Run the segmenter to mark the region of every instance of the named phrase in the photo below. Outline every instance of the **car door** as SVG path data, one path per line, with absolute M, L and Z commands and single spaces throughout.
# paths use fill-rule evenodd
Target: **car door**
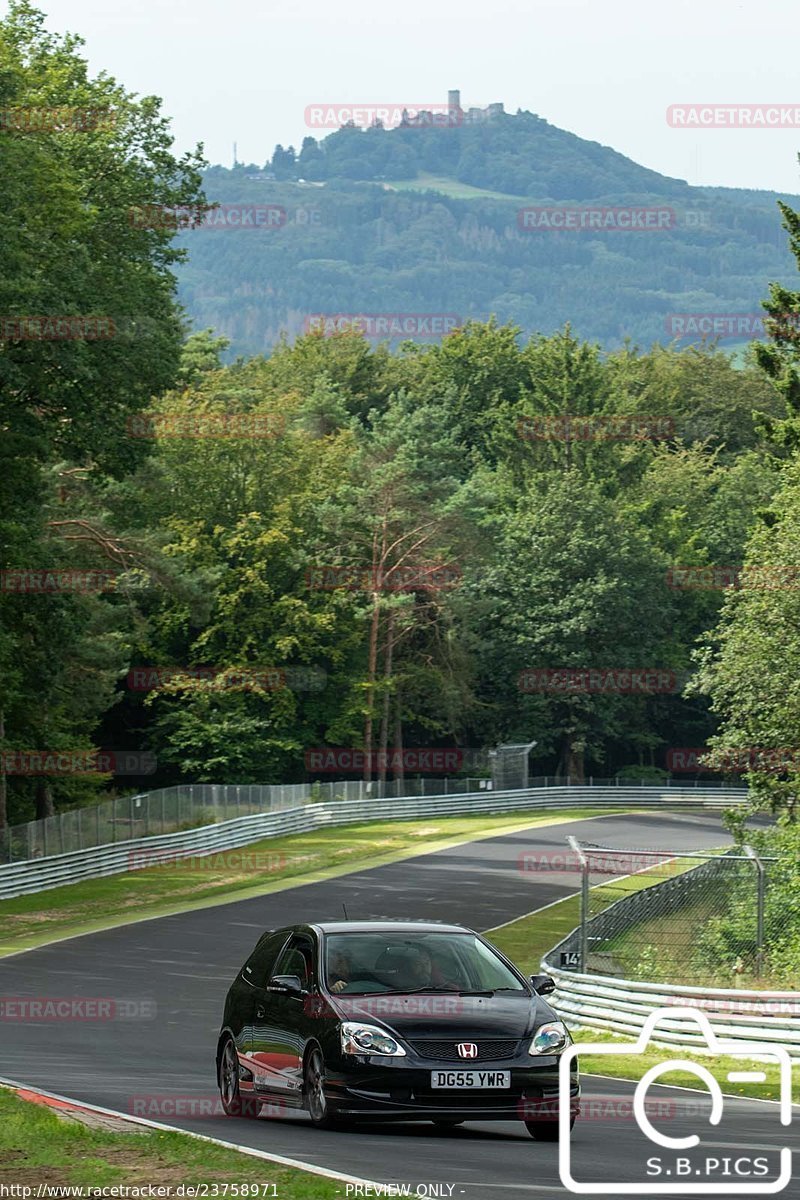
M 272 976 L 276 960 L 289 939 L 291 930 L 284 930 L 266 934 L 259 940 L 254 951 L 243 967 L 229 994 L 226 1021 L 235 1041 L 241 1065 L 254 1076 L 258 1067 L 253 1060 L 255 1031 L 266 992 L 266 986 Z M 253 1081 L 247 1080 L 248 1089 Z
M 259 991 L 256 1006 L 252 1057 L 259 1067 L 255 1079 L 257 1090 L 266 1091 L 289 1098 L 299 1097 L 302 1087 L 302 1057 L 306 1016 L 306 995 L 293 994 L 267 981 L 265 989 Z M 298 977 L 305 992 L 309 990 L 314 974 L 314 950 L 311 938 L 304 934 L 296 934 L 291 937 L 279 955 L 270 972 L 270 978 L 289 975 Z

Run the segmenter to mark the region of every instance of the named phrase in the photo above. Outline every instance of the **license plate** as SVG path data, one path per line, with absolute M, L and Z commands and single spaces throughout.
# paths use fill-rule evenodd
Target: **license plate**
M 511 1085 L 511 1072 L 507 1070 L 436 1070 L 431 1073 L 431 1086 L 434 1090 L 438 1088 L 451 1089 L 471 1088 L 480 1089 L 508 1089 Z

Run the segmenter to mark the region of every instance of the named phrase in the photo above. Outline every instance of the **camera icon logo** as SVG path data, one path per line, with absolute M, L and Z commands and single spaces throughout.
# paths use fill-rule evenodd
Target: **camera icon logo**
M 559 1171 L 562 1185 L 574 1194 L 593 1195 L 715 1195 L 720 1196 L 777 1194 L 792 1181 L 792 1151 L 787 1145 L 779 1148 L 779 1175 L 761 1182 L 740 1178 L 714 1179 L 714 1167 L 720 1160 L 709 1157 L 699 1159 L 706 1167 L 699 1167 L 687 1157 L 672 1157 L 673 1167 L 658 1169 L 659 1181 L 614 1182 L 578 1180 L 574 1178 L 570 1125 L 570 1070 L 577 1055 L 641 1055 L 654 1048 L 650 1043 L 656 1027 L 663 1022 L 673 1029 L 675 1020 L 692 1022 L 697 1026 L 708 1052 L 736 1060 L 759 1060 L 777 1063 L 779 1070 L 779 1123 L 789 1127 L 792 1119 L 791 1083 L 792 1079 L 792 1060 L 786 1048 L 757 1042 L 727 1041 L 717 1035 L 704 1011 L 688 1007 L 661 1007 L 649 1015 L 636 1042 L 631 1044 L 573 1043 L 560 1056 L 559 1074 Z M 711 1102 L 708 1123 L 717 1127 L 722 1119 L 725 1099 L 718 1081 L 704 1065 L 680 1058 L 668 1058 L 666 1050 L 664 1060 L 643 1073 L 636 1086 L 633 1101 L 633 1112 L 638 1127 L 650 1142 L 671 1153 L 699 1148 L 703 1152 L 700 1135 L 694 1133 L 680 1137 L 670 1137 L 654 1127 L 645 1109 L 647 1089 L 663 1075 L 678 1070 L 694 1075 L 706 1086 Z M 764 1080 L 765 1072 L 730 1071 L 726 1078 L 732 1083 Z M 744 1157 L 736 1162 L 758 1161 Z M 647 1163 L 662 1162 L 658 1159 L 649 1159 Z

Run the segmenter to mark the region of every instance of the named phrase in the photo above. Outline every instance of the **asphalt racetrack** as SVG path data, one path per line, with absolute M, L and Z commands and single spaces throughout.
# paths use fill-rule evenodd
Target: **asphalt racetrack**
M 197 1100 L 207 1099 L 209 1113 L 216 1098 L 214 1055 L 225 992 L 264 927 L 341 916 L 344 901 L 351 919 L 381 916 L 451 920 L 486 931 L 578 890 L 576 874 L 520 872 L 517 863 L 522 851 L 564 853 L 567 834 L 618 847 L 688 850 L 719 846 L 730 842 L 717 814 L 664 812 L 599 818 L 510 833 L 327 881 L 297 886 L 268 895 L 83 936 L 0 960 L 0 995 L 7 997 L 105 997 L 150 1002 L 150 1019 L 17 1022 L 0 1020 L 0 1075 L 124 1113 L 140 1112 L 162 1122 L 382 1183 L 406 1183 L 423 1194 L 476 1200 L 480 1198 L 567 1197 L 559 1178 L 557 1145 L 533 1141 L 521 1123 L 474 1123 L 443 1132 L 429 1124 L 367 1125 L 343 1132 L 315 1131 L 303 1113 L 250 1120 L 198 1115 Z M 585 1116 L 579 1118 L 571 1143 L 575 1179 L 635 1186 L 634 1196 L 648 1194 L 637 1185 L 655 1181 L 652 1156 L 661 1155 L 663 1173 L 678 1155 L 648 1142 L 627 1111 L 635 1085 L 594 1076 L 583 1080 Z M 775 1104 L 726 1099 L 722 1124 L 707 1126 L 708 1104 L 700 1094 L 656 1086 L 649 1093 L 663 1103 L 655 1123 L 673 1138 L 699 1133 L 710 1157 L 724 1164 L 713 1176 L 723 1195 L 736 1195 L 737 1184 L 767 1181 L 724 1174 L 743 1153 L 768 1159 L 772 1178 L 777 1148 L 790 1143 L 795 1131 L 780 1128 Z M 195 1116 L 169 1116 L 171 1102 L 192 1102 Z

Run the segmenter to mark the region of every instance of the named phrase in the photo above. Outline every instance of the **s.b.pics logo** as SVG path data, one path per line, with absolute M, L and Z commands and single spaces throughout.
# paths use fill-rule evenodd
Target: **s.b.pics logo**
M 758 1116 L 785 1128 L 791 1124 L 791 1059 L 785 1047 L 763 1042 L 727 1041 L 718 1037 L 704 1012 L 688 1007 L 659 1008 L 649 1015 L 635 1044 L 581 1042 L 567 1046 L 559 1058 L 559 1171 L 562 1184 L 573 1194 L 646 1197 L 652 1195 L 719 1196 L 775 1194 L 784 1190 L 792 1178 L 792 1153 L 782 1136 L 772 1145 L 756 1127 L 756 1116 L 749 1114 L 745 1127 L 725 1129 L 726 1106 L 731 1104 L 708 1066 L 663 1052 L 663 1060 L 642 1071 L 633 1095 L 633 1115 L 643 1137 L 641 1146 L 630 1144 L 621 1160 L 625 1177 L 614 1181 L 591 1179 L 592 1160 L 580 1156 L 580 1139 L 573 1145 L 570 1138 L 571 1069 L 576 1055 L 630 1055 L 632 1062 L 655 1049 L 651 1037 L 674 1035 L 677 1028 L 701 1038 L 711 1066 L 714 1056 L 741 1061 L 742 1070 L 726 1070 L 725 1077 L 730 1085 L 766 1081 L 766 1072 L 752 1067 L 769 1061 L 778 1066 L 779 1102 L 775 1107 L 765 1106 Z M 678 1071 L 698 1080 L 697 1112 L 678 1129 L 672 1121 L 669 1134 L 661 1128 L 648 1101 L 648 1089 L 664 1077 Z

